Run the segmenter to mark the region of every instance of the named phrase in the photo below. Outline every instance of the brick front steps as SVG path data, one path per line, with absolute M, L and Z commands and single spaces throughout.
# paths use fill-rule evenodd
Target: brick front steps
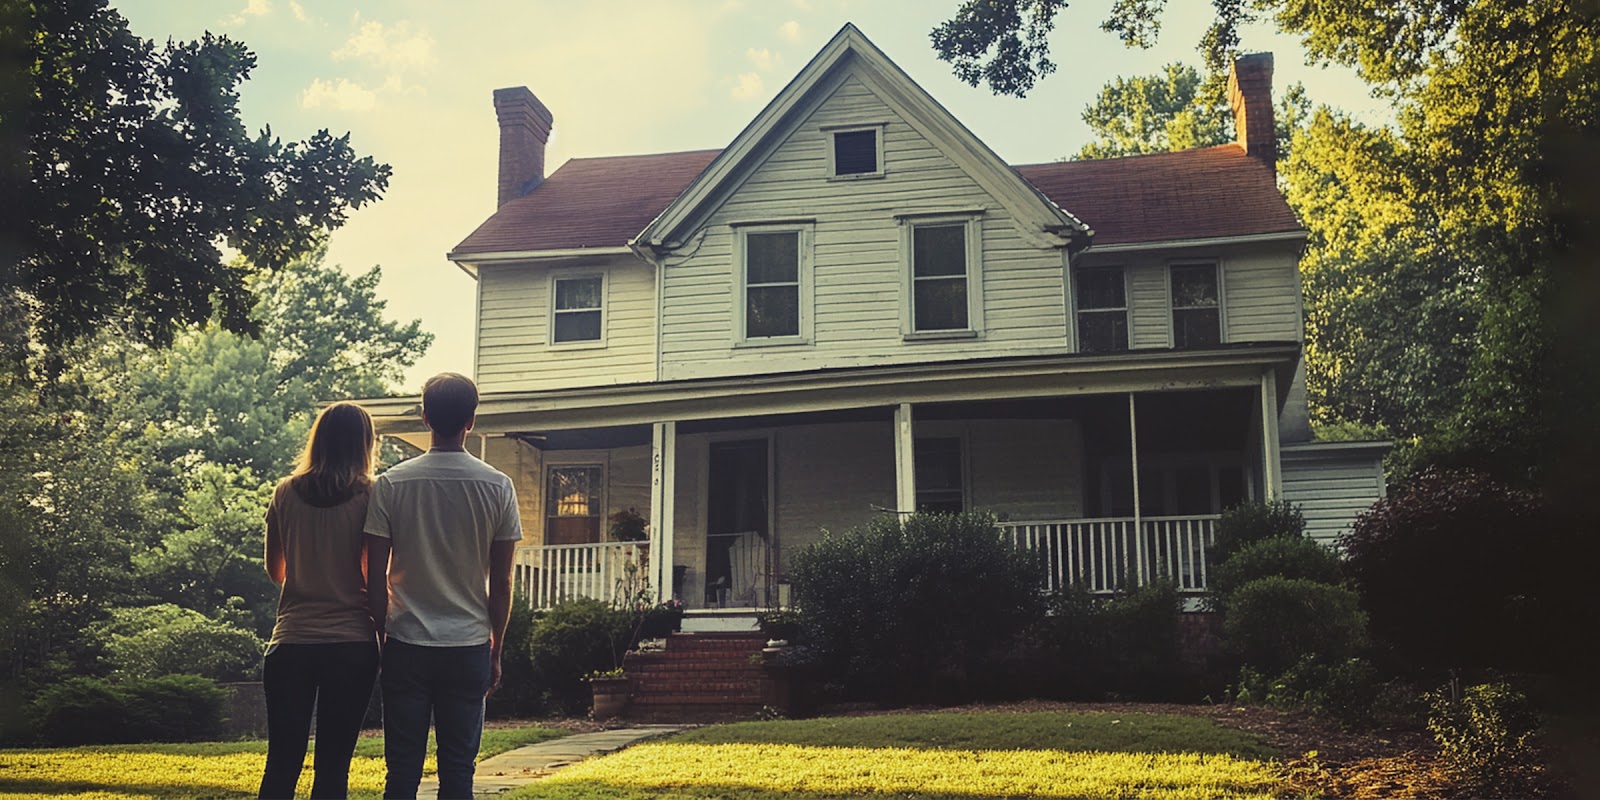
M 623 668 L 630 681 L 631 702 L 624 714 L 627 719 L 654 722 L 704 722 L 754 718 L 764 705 L 762 653 L 766 638 L 760 633 L 674 633 L 667 638 L 665 651 L 633 652 L 626 655 Z

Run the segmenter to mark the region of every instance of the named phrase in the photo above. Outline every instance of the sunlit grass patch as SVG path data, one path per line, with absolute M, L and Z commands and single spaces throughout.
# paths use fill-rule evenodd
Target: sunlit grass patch
M 624 799 L 665 798 L 669 800 L 756 800 L 874 796 L 929 798 L 1041 797 L 1046 798 L 1141 798 L 1147 800 L 1253 800 L 1273 797 L 1279 784 L 1277 767 L 1267 761 L 1275 754 L 1255 737 L 1199 719 L 1170 714 L 1044 713 L 939 713 L 736 724 L 708 727 L 571 767 L 511 795 L 524 800 L 615 797 Z
M 260 741 L 204 743 L 94 746 L 65 749 L 18 750 L 0 751 L 0 800 L 68 797 L 77 800 L 144 800 L 156 798 L 254 798 L 265 762 L 266 742 Z M 381 736 L 360 739 L 350 771 L 351 797 L 378 797 L 382 792 L 385 775 Z M 563 731 L 539 728 L 485 730 L 479 759 L 527 744 L 566 735 Z M 309 792 L 312 779 L 310 750 L 298 789 L 301 796 Z M 423 773 L 435 774 L 432 740 Z
M 1273 797 L 1278 778 L 1271 764 L 1224 755 L 1080 752 L 1052 750 L 992 750 L 824 747 L 769 744 L 728 744 L 714 745 L 658 743 L 637 746 L 612 756 L 577 765 L 513 794 L 517 798 L 736 798 L 746 800 L 785 797 L 821 798 L 878 795 L 936 798 L 1003 797 L 1077 798 L 1141 798 L 1152 800 L 1262 799 Z

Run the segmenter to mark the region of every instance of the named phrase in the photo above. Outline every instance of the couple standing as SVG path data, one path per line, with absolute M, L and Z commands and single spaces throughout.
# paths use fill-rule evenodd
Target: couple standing
M 465 376 L 447 372 L 429 380 L 422 391 L 423 417 L 432 434 L 431 450 L 373 478 L 376 442 L 371 416 L 355 403 L 334 403 L 319 415 L 294 473 L 278 485 L 266 515 L 266 570 L 282 586 L 277 619 L 262 671 L 268 714 L 269 747 L 260 798 L 292 798 L 305 756 L 314 704 L 317 723 L 312 798 L 345 798 L 349 765 L 380 662 L 387 773 L 385 798 L 416 798 L 431 722 L 436 732 L 439 798 L 469 798 L 483 725 L 485 697 L 499 685 L 501 648 L 510 611 L 512 559 L 521 531 L 516 496 L 509 478 L 464 450 L 479 400 L 476 386 Z

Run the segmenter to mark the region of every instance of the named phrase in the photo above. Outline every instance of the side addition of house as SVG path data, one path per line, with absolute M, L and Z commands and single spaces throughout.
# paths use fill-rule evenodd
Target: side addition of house
M 824 533 L 915 510 L 991 510 L 1012 540 L 1041 554 L 1053 587 L 1076 580 L 1104 592 L 1123 576 L 1171 575 L 1185 591 L 1204 591 L 1203 549 L 1220 510 L 1244 501 L 1283 497 L 1302 505 L 1314 535 L 1329 540 L 1383 492 L 1382 446 L 1310 442 L 1305 400 L 1298 258 L 1306 235 L 1275 186 L 1270 55 L 1242 57 L 1230 80 L 1237 144 L 1121 159 L 1009 166 L 859 33 L 847 24 L 725 149 L 572 160 L 546 178 L 543 151 L 554 117 L 526 87 L 493 93 L 501 131 L 498 210 L 448 255 L 478 282 L 475 375 L 483 392 L 475 448 L 518 482 L 526 534 L 517 569 L 537 604 L 612 592 L 627 560 L 643 565 L 651 584 L 708 619 L 786 602 L 791 556 Z M 385 432 L 421 437 L 415 397 L 374 403 Z M 615 541 L 611 517 L 632 508 L 648 523 L 645 541 Z M 1060 110 L 1039 109 L 1041 127 Z

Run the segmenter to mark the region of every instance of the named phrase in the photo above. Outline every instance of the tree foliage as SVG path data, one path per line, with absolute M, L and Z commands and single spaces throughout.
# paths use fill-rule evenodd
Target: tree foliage
M 1224 98 L 1212 93 L 1208 96 L 1201 96 L 1202 76 L 1192 67 L 1179 63 L 1165 65 L 1160 74 L 1115 79 L 1103 87 L 1096 101 L 1084 110 L 1083 119 L 1095 134 L 1096 140 L 1084 146 L 1076 156 L 1080 159 L 1107 158 L 1178 150 L 1222 144 L 1232 141 L 1232 121 Z
M 157 44 L 132 34 L 125 19 L 103 0 L 6 0 L 3 27 L 8 79 L 0 93 L 0 139 L 19 144 L 0 173 L 5 231 L 0 237 L 0 279 L 32 305 L 38 337 L 52 347 L 89 333 L 104 321 L 122 321 L 131 335 L 162 343 L 179 327 L 217 320 L 228 329 L 245 330 L 252 305 L 248 281 L 258 269 L 274 270 L 309 250 L 351 210 L 377 199 L 387 185 L 390 168 L 355 154 L 348 139 L 322 130 L 304 141 L 284 143 L 267 129 L 251 136 L 238 116 L 239 87 L 255 68 L 255 56 L 241 43 L 209 33 L 198 41 Z M 226 261 L 220 243 L 243 253 L 245 260 Z
M 1054 72 L 1056 67 L 1049 57 L 1048 33 L 1053 29 L 1055 14 L 1068 5 L 1064 0 L 966 0 L 952 19 L 937 26 L 929 36 L 940 59 L 950 62 L 957 77 L 972 86 L 984 81 L 994 93 L 1024 97 L 1037 81 Z

